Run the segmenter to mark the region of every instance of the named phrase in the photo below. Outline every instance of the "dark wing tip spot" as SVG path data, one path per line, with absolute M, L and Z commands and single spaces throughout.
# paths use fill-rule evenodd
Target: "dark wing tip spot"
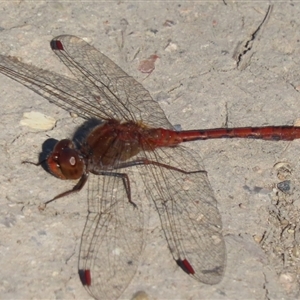
M 63 46 L 61 42 L 62 41 L 56 40 L 52 40 L 50 43 L 50 45 L 53 51 L 54 50 L 64 50 Z
M 82 269 L 78 271 L 79 275 L 81 281 L 84 286 L 90 286 L 91 284 L 91 275 L 90 270 L 84 270 Z
M 191 275 L 195 274 L 195 272 L 193 268 L 189 262 L 185 259 L 183 260 L 179 259 L 176 261 L 178 266 L 181 267 L 182 270 L 188 274 L 192 274 Z

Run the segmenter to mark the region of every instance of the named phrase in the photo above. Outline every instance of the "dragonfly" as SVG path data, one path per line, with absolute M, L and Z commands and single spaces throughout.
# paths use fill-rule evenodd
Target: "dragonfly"
M 0 55 L 0 72 L 37 93 L 49 101 L 70 112 L 77 114 L 86 120 L 96 119 L 100 121 L 81 141 L 66 139 L 59 141 L 46 159 L 49 171 L 56 177 L 66 180 L 78 180 L 73 188 L 56 196 L 44 204 L 79 191 L 87 184 L 88 216 L 82 236 L 78 269 L 80 280 L 90 294 L 96 299 L 115 299 L 121 296 L 134 277 L 142 255 L 144 243 L 147 239 L 145 225 L 147 206 L 141 199 L 147 197 L 149 205 L 157 212 L 165 239 L 173 259 L 183 271 L 198 281 L 207 284 L 216 284 L 221 281 L 225 271 L 226 261 L 226 248 L 222 232 L 222 222 L 215 197 L 198 153 L 181 145 L 186 142 L 218 138 L 250 138 L 268 140 L 292 140 L 300 138 L 300 127 L 290 126 L 278 126 L 202 129 L 178 131 L 171 125 L 160 106 L 143 86 L 106 56 L 82 39 L 71 35 L 60 35 L 50 42 L 51 49 L 67 67 L 74 77 L 68 77 L 24 63 L 15 57 Z

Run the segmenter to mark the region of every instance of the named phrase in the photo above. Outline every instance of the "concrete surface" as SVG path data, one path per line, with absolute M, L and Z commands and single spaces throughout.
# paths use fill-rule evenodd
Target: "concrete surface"
M 172 124 L 180 124 L 183 129 L 246 126 L 291 125 L 299 119 L 300 87 L 299 3 L 291 1 L 285 3 L 273 1 L 274 6 L 268 19 L 262 24 L 270 2 L 219 1 L 215 2 L 140 2 L 136 1 L 94 2 L 0 2 L 0 53 L 20 57 L 24 62 L 64 74 L 68 72 L 50 50 L 49 41 L 59 34 L 71 34 L 85 38 L 143 84 L 160 104 Z M 222 215 L 227 252 L 227 266 L 224 278 L 219 285 L 210 286 L 197 282 L 179 270 L 170 256 L 157 221 L 151 229 L 137 274 L 121 298 L 130 299 L 138 291 L 144 291 L 149 299 L 294 299 L 299 297 L 299 180 L 300 176 L 299 155 L 300 142 L 264 141 L 235 139 L 195 142 L 187 145 L 201 154 Z M 44 141 L 49 138 L 59 139 L 70 137 L 81 121 L 12 80 L 0 75 L 1 116 L 0 215 L 0 299 L 90 299 L 78 278 L 77 267 L 80 239 L 86 216 L 86 191 L 57 201 L 42 212 L 37 209 L 38 205 L 71 187 L 72 183 L 58 180 L 39 167 L 21 163 L 25 160 L 37 161 Z M 24 113 L 32 110 L 56 119 L 56 126 L 47 130 L 37 130 L 20 123 Z M 148 76 L 138 71 L 139 63 L 154 54 L 160 56 L 155 62 L 155 70 Z M 281 192 L 277 187 L 277 183 L 289 179 L 292 190 Z

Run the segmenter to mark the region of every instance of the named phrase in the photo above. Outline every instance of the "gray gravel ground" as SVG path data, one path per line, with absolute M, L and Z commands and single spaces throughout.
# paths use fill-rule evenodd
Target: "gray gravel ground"
M 21 58 L 24 62 L 64 74 L 68 72 L 50 50 L 49 41 L 59 34 L 71 34 L 85 38 L 122 67 L 125 71 L 141 81 L 159 103 L 172 123 L 181 125 L 182 129 L 245 126 L 288 125 L 296 123 L 299 116 L 300 56 L 299 37 L 300 27 L 300 5 L 295 1 L 284 2 L 274 1 L 269 17 L 264 21 L 271 2 L 263 1 L 198 1 L 140 2 L 136 1 L 82 2 L 7 1 L 0 3 L 0 53 Z M 121 298 L 130 299 L 138 291 L 145 291 L 150 299 L 299 299 L 299 268 L 300 246 L 298 221 L 300 213 L 299 186 L 300 171 L 299 154 L 300 142 L 272 142 L 236 139 L 195 142 L 188 145 L 201 154 L 222 215 L 227 252 L 227 266 L 224 278 L 219 285 L 209 286 L 195 281 L 178 269 L 168 251 L 158 220 L 152 221 L 142 261 L 135 277 Z M 86 190 L 52 204 L 43 213 L 37 209 L 38 205 L 72 186 L 72 183 L 58 180 L 36 166 L 22 164 L 23 160 L 37 161 L 43 142 L 49 138 L 60 139 L 70 137 L 81 121 L 15 82 L 0 74 L 1 117 L 0 214 L 0 299 L 90 299 L 78 278 L 77 268 L 80 240 L 86 217 Z M 39 112 L 55 119 L 57 125 L 50 129 L 37 130 L 22 124 L 23 114 L 32 111 Z M 149 77 L 138 70 L 139 62 L 154 54 L 158 55 L 154 70 Z M 283 193 L 277 188 L 277 184 L 288 178 L 291 190 Z

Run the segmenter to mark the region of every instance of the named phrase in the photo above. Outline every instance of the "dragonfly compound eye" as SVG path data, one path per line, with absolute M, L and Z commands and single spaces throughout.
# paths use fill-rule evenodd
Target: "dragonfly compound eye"
M 59 158 L 58 164 L 62 173 L 66 179 L 78 179 L 82 176 L 83 172 L 84 164 L 83 160 L 80 158 L 76 150 L 74 149 L 66 148 L 61 151 Z
M 60 141 L 56 144 L 52 153 L 48 156 L 47 161 L 48 166 L 51 173 L 55 176 L 61 179 L 78 179 L 82 176 L 84 168 L 84 163 L 83 159 L 79 156 L 77 151 L 74 147 L 73 142 L 65 139 Z

